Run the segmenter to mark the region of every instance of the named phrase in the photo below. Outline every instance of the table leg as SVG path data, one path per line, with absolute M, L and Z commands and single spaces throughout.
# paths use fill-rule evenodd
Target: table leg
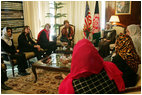
M 37 76 L 36 69 L 33 65 L 32 67 L 32 71 L 35 77 L 34 83 L 36 83 L 37 79 Z

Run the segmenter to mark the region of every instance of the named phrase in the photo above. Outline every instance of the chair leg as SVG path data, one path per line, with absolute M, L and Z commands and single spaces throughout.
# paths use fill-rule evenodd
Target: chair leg
M 28 66 L 29 68 L 31 66 L 30 62 L 31 61 L 27 60 Z
M 14 70 L 14 66 L 12 64 L 12 69 L 13 77 L 15 77 Z

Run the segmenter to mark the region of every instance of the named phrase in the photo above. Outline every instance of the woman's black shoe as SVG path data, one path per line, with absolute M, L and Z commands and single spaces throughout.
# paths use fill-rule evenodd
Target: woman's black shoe
M 19 75 L 23 76 L 30 75 L 30 73 L 24 72 L 18 72 Z

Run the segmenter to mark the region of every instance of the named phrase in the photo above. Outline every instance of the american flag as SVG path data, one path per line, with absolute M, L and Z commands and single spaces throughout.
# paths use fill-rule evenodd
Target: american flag
M 85 16 L 85 21 L 84 28 L 86 29 L 87 27 L 88 31 L 90 27 L 91 29 L 91 23 L 92 23 L 90 10 L 89 8 L 88 1 L 86 1 L 86 5 Z M 86 37 L 85 31 L 84 34 Z M 90 31 L 89 30 L 89 32 L 90 32 Z
M 98 1 L 96 1 L 95 11 L 94 12 L 93 25 L 93 33 L 96 33 L 100 31 L 100 26 L 99 13 L 99 8 Z

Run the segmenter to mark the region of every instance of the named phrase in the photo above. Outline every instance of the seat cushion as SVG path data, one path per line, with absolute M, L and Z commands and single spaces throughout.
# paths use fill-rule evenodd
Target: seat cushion
M 24 52 L 26 59 L 31 59 L 29 58 L 35 57 L 35 53 L 33 52 Z
M 116 30 L 116 35 L 119 35 L 120 33 L 124 33 L 125 29 L 125 27 L 121 26 L 113 26 L 112 28 Z
M 16 48 L 17 50 L 18 44 L 18 38 L 21 33 L 22 32 L 17 32 L 19 33 L 13 33 L 13 39 L 14 45 Z

